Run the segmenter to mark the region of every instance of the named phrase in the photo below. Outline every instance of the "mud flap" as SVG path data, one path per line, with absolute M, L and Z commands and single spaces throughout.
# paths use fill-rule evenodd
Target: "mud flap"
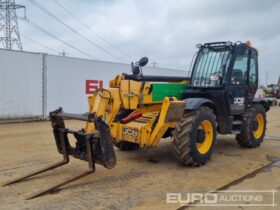
M 177 122 L 181 120 L 183 116 L 185 110 L 186 104 L 184 101 L 170 101 L 170 102 L 166 115 L 165 119 L 165 123 L 173 122 Z

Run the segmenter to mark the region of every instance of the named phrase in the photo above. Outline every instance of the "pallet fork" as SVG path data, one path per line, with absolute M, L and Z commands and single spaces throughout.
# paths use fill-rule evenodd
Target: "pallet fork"
M 63 160 L 43 168 L 20 177 L 16 178 L 5 183 L 2 185 L 4 186 L 20 182 L 28 178 L 59 167 L 69 163 L 69 156 L 72 156 L 81 160 L 88 162 L 89 170 L 68 179 L 62 182 L 34 193 L 26 197 L 27 200 L 34 198 L 52 191 L 71 182 L 78 180 L 94 172 L 95 170 L 95 163 L 100 164 L 109 169 L 113 168 L 116 164 L 116 158 L 113 146 L 112 139 L 108 125 L 103 121 L 101 117 L 98 117 L 93 113 L 85 115 L 80 115 L 64 113 L 61 107 L 49 114 L 52 126 L 56 144 L 59 153 L 63 155 Z M 96 132 L 92 133 L 85 133 L 83 130 L 79 131 L 73 131 L 66 128 L 65 127 L 64 119 L 73 119 L 91 122 L 94 123 L 95 129 L 96 127 Z M 71 148 L 67 134 L 73 134 L 76 139 L 76 147 L 72 147 Z

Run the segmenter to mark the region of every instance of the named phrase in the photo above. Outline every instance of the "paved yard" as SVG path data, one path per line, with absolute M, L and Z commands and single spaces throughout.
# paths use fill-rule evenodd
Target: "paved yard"
M 279 163 L 258 171 L 258 169 L 268 164 L 272 161 L 280 157 L 280 107 L 273 107 L 268 114 L 268 124 L 267 137 L 261 147 L 256 149 L 243 149 L 238 146 L 233 136 L 219 136 L 214 155 L 210 161 L 205 166 L 197 168 L 183 167 L 178 164 L 171 153 L 170 140 L 163 140 L 159 146 L 155 149 L 126 152 L 117 150 L 117 166 L 111 170 L 98 166 L 95 173 L 87 177 L 63 187 L 59 190 L 32 200 L 25 200 L 25 196 L 64 179 L 79 173 L 87 169 L 87 163 L 72 159 L 70 164 L 35 177 L 23 182 L 0 188 L 0 209 L 105 209 L 126 209 L 130 208 L 139 209 L 187 209 L 177 204 L 166 204 L 166 192 L 206 192 L 219 189 L 242 190 L 280 190 L 280 172 Z M 0 183 L 30 171 L 37 169 L 61 159 L 57 153 L 49 122 L 32 122 L 26 123 L 0 124 Z M 72 121 L 66 121 L 69 127 L 75 129 L 83 127 L 80 122 Z M 255 207 L 228 207 L 228 209 L 255 209 Z M 280 192 L 277 192 L 275 201 L 280 206 Z M 188 207 L 188 209 L 212 209 L 203 207 Z

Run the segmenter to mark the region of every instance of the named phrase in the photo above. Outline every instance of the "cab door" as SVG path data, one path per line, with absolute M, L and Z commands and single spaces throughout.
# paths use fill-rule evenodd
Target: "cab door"
M 251 49 L 253 50 L 250 51 L 249 68 L 249 76 L 248 74 L 249 82 L 248 100 L 248 103 L 251 103 L 253 100 L 255 96 L 258 86 L 258 62 L 257 55 L 258 57 L 256 50 Z
M 243 114 L 245 111 L 246 104 L 248 103 L 247 99 L 248 93 L 248 74 L 249 58 L 250 50 L 246 47 L 243 48 L 239 48 L 236 53 L 232 67 L 232 70 L 229 83 L 227 90 L 227 98 L 229 106 L 229 112 L 230 115 L 234 115 Z

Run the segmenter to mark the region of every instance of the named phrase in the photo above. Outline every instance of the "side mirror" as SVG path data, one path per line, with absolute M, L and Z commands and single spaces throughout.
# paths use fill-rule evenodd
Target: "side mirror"
M 220 84 L 222 76 L 220 73 L 216 72 L 217 73 L 212 73 L 210 76 L 210 82 L 211 86 L 216 86 Z
M 210 76 L 210 80 L 213 81 L 219 81 L 221 79 L 221 75 L 218 73 L 212 73 Z
M 133 67 L 132 71 L 133 75 L 139 75 L 140 73 L 140 69 L 138 65 L 137 66 L 133 66 Z
M 138 62 L 138 65 L 141 67 L 145 66 L 148 62 L 148 58 L 146 57 L 141 58 Z

